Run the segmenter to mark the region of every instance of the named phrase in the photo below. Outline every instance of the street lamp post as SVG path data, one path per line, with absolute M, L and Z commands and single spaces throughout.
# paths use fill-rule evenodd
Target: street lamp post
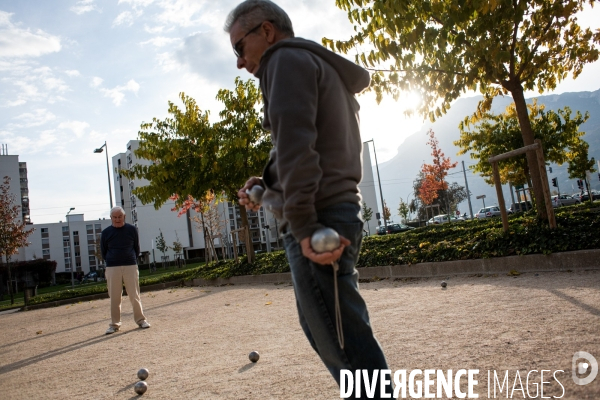
M 381 214 L 383 218 L 384 222 L 385 229 L 387 232 L 387 223 L 385 218 L 385 214 L 384 209 L 385 211 L 384 201 L 382 193 L 381 182 L 379 172 L 378 165 L 375 148 L 374 141 L 373 139 L 363 142 L 365 143 L 372 142 L 373 144 L 374 153 L 375 157 L 376 165 L 376 169 L 378 178 L 379 188 L 380 193 L 382 210 L 381 209 Z
M 72 206 L 66 215 L 66 217 L 68 226 L 69 242 L 69 251 L 70 261 L 71 277 L 72 289 L 74 289 L 74 274 L 73 272 L 74 258 L 72 250 L 72 245 L 70 223 L 69 218 L 68 218 L 71 211 L 75 210 L 76 209 Z M 73 239 L 74 241 L 74 237 L 73 235 Z
M 108 183 L 109 193 L 110 207 L 112 210 L 113 206 L 112 193 L 110 177 L 110 170 L 109 166 L 108 153 L 106 141 L 105 142 L 100 148 L 96 148 L 93 153 L 102 153 L 105 148 L 106 150 L 106 161 L 107 169 Z

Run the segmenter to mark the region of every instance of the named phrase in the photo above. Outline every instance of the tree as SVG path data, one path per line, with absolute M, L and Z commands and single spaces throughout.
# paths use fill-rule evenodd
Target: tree
M 232 91 L 220 89 L 216 97 L 224 104 L 224 108 L 219 114 L 221 120 L 211 125 L 208 120 L 208 112 L 202 112 L 193 99 L 181 92 L 180 97 L 184 105 L 184 111 L 170 101 L 168 113 L 172 116 L 164 120 L 153 119 L 153 123 L 143 123 L 139 133 L 140 145 L 134 154 L 139 158 L 151 161 L 151 165 L 135 165 L 130 170 L 121 172 L 129 179 L 146 179 L 150 183 L 146 186 L 137 187 L 132 191 L 144 204 L 152 203 L 157 209 L 175 194 L 177 207 L 181 207 L 184 211 L 194 206 L 194 201 L 212 192 L 218 201 L 225 199 L 235 202 L 238 191 L 249 177 L 259 175 L 268 159 L 271 144 L 268 133 L 262 127 L 262 119 L 257 108 L 261 102 L 260 92 L 251 80 L 244 82 L 239 77 L 235 79 L 236 88 Z M 243 226 L 248 226 L 245 208 L 241 206 L 240 211 Z M 250 263 L 254 254 L 251 248 L 247 251 Z
M 103 264 L 104 261 L 102 256 L 101 247 L 101 234 L 97 234 L 95 235 L 94 248 L 94 254 L 100 264 Z
M 369 235 L 371 234 L 370 232 L 370 228 L 368 222 L 372 219 L 373 213 L 372 209 L 367 206 L 365 202 L 363 202 L 362 207 L 362 214 L 363 218 L 367 224 Z
M 5 175 L 2 186 L 0 184 L 0 261 L 1 263 L 3 255 L 6 259 L 9 285 L 9 293 L 11 300 L 11 304 L 14 304 L 14 298 L 11 265 L 11 256 L 17 253 L 19 248 L 28 246 L 27 238 L 34 232 L 34 229 L 26 229 L 26 224 L 22 219 L 20 207 L 15 203 L 16 199 L 14 194 L 10 193 L 10 184 L 11 178 Z
M 587 191 L 589 195 L 589 199 L 590 203 L 593 203 L 593 197 L 590 191 L 589 183 L 587 179 L 587 171 L 594 172 L 595 158 L 588 159 L 588 153 L 589 145 L 584 141 L 580 141 L 577 146 L 571 147 L 569 155 L 570 159 L 568 168 L 569 178 L 574 179 L 578 178 L 584 180 Z
M 461 138 L 453 143 L 460 148 L 459 155 L 470 153 L 471 158 L 479 161 L 471 169 L 480 174 L 488 184 L 493 185 L 493 174 L 491 165 L 488 161 L 489 157 L 507 152 L 522 147 L 522 137 L 514 103 L 507 107 L 504 113 L 497 115 L 488 112 L 479 117 L 467 117 L 459 126 Z M 538 105 L 535 99 L 532 103 L 527 105 L 529 118 L 534 134 L 534 138 L 542 140 L 545 160 L 561 165 L 570 160 L 570 149 L 579 145 L 585 132 L 580 132 L 579 127 L 588 120 L 589 116 L 587 112 L 583 115 L 578 111 L 573 118 L 569 107 L 555 111 L 545 111 L 545 105 Z M 499 171 L 502 184 L 510 182 L 514 185 L 521 185 L 529 181 L 529 170 L 525 156 L 517 156 L 498 162 Z
M 562 1 L 506 0 L 463 2 L 448 0 L 433 2 L 408 2 L 397 0 L 336 0 L 336 6 L 347 11 L 349 20 L 355 25 L 355 34 L 346 41 L 334 41 L 324 37 L 323 44 L 342 53 L 356 52 L 356 62 L 374 70 L 371 87 L 380 102 L 384 93 L 392 94 L 396 99 L 401 91 L 419 91 L 422 99 L 417 112 L 433 119 L 448 111 L 452 101 L 468 90 L 479 90 L 485 98 L 478 105 L 479 114 L 489 111 L 494 97 L 510 93 L 514 100 L 524 145 L 532 145 L 534 140 L 523 91 L 536 89 L 540 92 L 551 90 L 571 72 L 575 79 L 581 72 L 584 65 L 597 60 L 599 56 L 600 30 L 581 29 L 577 23 L 576 13 L 582 10 L 586 4 L 594 5 L 594 0 L 566 0 Z M 539 216 L 546 219 L 541 182 L 536 155 L 530 151 L 527 156 Z M 366 40 L 372 45 L 373 50 L 363 49 Z M 390 68 L 378 69 L 386 62 Z
M 400 199 L 400 201 L 398 211 L 399 215 L 402 217 L 404 222 L 406 223 L 408 219 L 409 207 L 407 203 L 402 199 Z
M 175 231 L 176 239 L 173 243 L 171 248 L 172 248 L 175 253 L 175 260 L 178 267 L 180 267 L 180 256 L 182 249 L 183 251 L 183 246 L 178 237 L 177 231 Z
M 206 244 L 205 248 L 207 252 L 210 251 L 208 247 L 209 241 L 212 243 L 212 237 L 221 234 L 223 230 L 225 222 L 218 213 L 218 204 L 216 200 L 215 195 L 209 192 L 201 200 L 197 202 L 196 212 L 199 214 L 191 218 L 195 223 L 198 231 L 202 231 L 204 235 L 204 239 Z M 205 258 L 208 262 L 208 257 Z
M 391 212 L 384 199 L 383 213 L 384 221 L 386 221 L 389 223 L 391 220 Z
M 464 187 L 455 182 L 449 184 L 447 189 L 438 191 L 436 202 L 442 210 L 456 210 L 457 205 L 469 197 Z M 428 215 L 425 210 L 426 204 L 417 196 L 425 179 L 424 174 L 419 172 L 413 184 L 413 191 L 415 196 L 408 205 L 410 212 L 416 212 L 420 221 Z
M 156 237 L 156 247 L 163 255 L 162 259 L 163 263 L 163 267 L 167 268 L 166 267 L 165 260 L 165 254 L 166 252 L 169 248 L 169 246 L 167 245 L 161 230 L 159 228 L 159 236 Z
M 433 164 L 423 164 L 421 171 L 423 178 L 421 185 L 417 194 L 424 204 L 428 205 L 432 204 L 435 199 L 439 197 L 440 192 L 445 193 L 448 188 L 448 185 L 445 179 L 448 174 L 449 169 L 456 167 L 457 162 L 452 163 L 449 157 L 446 157 L 439 147 L 439 143 L 434 132 L 430 129 L 428 133 L 429 139 L 427 143 L 432 149 Z M 447 201 L 447 213 L 450 214 L 450 203 Z

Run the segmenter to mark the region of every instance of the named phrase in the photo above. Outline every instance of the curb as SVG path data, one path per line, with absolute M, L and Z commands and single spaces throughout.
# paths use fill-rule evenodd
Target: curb
M 529 272 L 553 272 L 583 270 L 600 270 L 600 249 L 594 249 L 554 253 L 548 255 L 538 254 L 492 258 L 420 263 L 412 265 L 398 265 L 356 268 L 361 279 L 408 278 L 422 278 L 439 277 L 451 275 L 506 274 L 516 271 L 520 273 Z M 209 280 L 198 278 L 188 281 L 181 280 L 139 287 L 141 292 L 156 291 L 178 286 L 221 286 L 241 284 L 291 283 L 291 272 L 270 274 L 238 276 L 227 278 L 218 278 Z M 32 305 L 20 310 L 32 310 L 53 307 L 80 302 L 108 298 L 108 293 L 99 293 L 94 295 L 85 296 Z

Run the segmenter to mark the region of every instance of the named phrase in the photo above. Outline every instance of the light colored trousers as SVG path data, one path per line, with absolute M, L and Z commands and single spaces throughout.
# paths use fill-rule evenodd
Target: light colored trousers
M 128 265 L 126 266 L 112 266 L 106 268 L 105 273 L 111 306 L 111 322 L 110 326 L 117 327 L 121 327 L 121 315 L 122 287 L 124 282 L 129 299 L 132 305 L 134 319 L 137 324 L 141 323 L 146 319 L 143 313 L 140 296 L 139 281 L 139 271 L 137 265 Z

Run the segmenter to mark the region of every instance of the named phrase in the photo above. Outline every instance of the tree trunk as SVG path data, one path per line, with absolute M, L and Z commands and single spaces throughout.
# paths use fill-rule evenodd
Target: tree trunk
M 593 204 L 593 196 L 590 190 L 589 183 L 588 185 L 587 177 L 584 177 L 585 186 L 589 197 L 589 200 L 590 204 Z
M 254 261 L 254 251 L 252 243 L 252 237 L 245 238 L 245 232 L 242 232 L 242 236 L 244 237 L 246 243 L 248 243 L 246 250 L 248 261 L 251 265 Z M 238 207 L 240 210 L 240 214 L 242 221 L 242 227 L 248 227 L 248 236 L 249 234 L 249 225 L 247 213 L 245 207 L 238 205 Z
M 523 140 L 525 146 L 534 144 L 534 137 L 529 118 L 528 111 L 524 95 L 523 89 L 520 83 L 515 84 L 509 84 L 507 88 L 512 94 L 522 134 Z M 545 206 L 538 163 L 535 152 L 527 152 L 526 156 L 533 186 L 534 198 L 538 215 L 542 220 L 547 220 L 548 217 Z
M 10 259 L 7 255 L 7 261 L 6 266 L 7 264 L 9 287 L 9 292 L 11 303 L 12 306 L 14 303 L 14 295 L 12 278 L 10 262 Z

